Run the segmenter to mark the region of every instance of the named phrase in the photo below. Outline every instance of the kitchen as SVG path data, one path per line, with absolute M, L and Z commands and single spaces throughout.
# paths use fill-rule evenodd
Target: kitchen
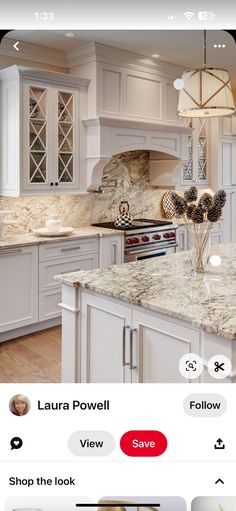
M 155 255 L 152 246 L 148 246 L 150 236 L 156 236 L 155 253 L 188 250 L 189 234 L 181 220 L 163 218 L 163 195 L 176 189 L 181 195 L 191 186 L 197 186 L 200 196 L 207 191 L 225 188 L 227 199 L 222 216 L 210 231 L 210 245 L 235 242 L 235 228 L 234 224 L 236 179 L 235 170 L 236 119 L 234 115 L 187 120 L 176 114 L 179 92 L 173 84 L 192 63 L 193 47 L 195 58 L 194 67 L 201 66 L 203 32 L 181 33 L 175 55 L 173 51 L 173 32 L 146 32 L 141 41 L 138 32 L 130 39 L 124 32 L 116 33 L 117 40 L 112 39 L 112 34 L 71 34 L 45 32 L 43 47 L 40 33 L 29 32 L 10 33 L 2 42 L 0 53 L 0 76 L 2 84 L 2 123 L 8 128 L 2 131 L 2 155 L 0 211 L 2 228 L 1 250 L 0 377 L 1 382 L 36 382 L 89 381 L 87 372 L 88 357 L 84 355 L 82 372 L 85 376 L 80 381 L 78 361 L 82 347 L 78 343 L 78 289 L 63 284 L 65 297 L 61 300 L 61 281 L 53 279 L 55 275 L 81 270 L 91 270 Z M 235 44 L 230 35 L 222 31 L 210 31 L 207 35 L 207 54 L 210 65 L 229 68 L 233 87 L 235 82 L 233 62 Z M 55 226 L 59 215 L 63 228 L 74 228 L 73 232 L 64 237 L 46 238 L 31 231 L 44 229 L 46 221 Z M 139 220 L 139 232 L 134 225 L 125 236 L 123 229 L 96 225 L 112 222 L 122 214 Z M 227 354 L 234 353 L 234 330 L 229 343 L 225 342 Z M 210 344 L 210 355 L 218 354 L 217 336 Z M 62 357 L 60 350 L 61 309 L 65 320 L 62 337 Z M 144 239 L 138 256 L 135 244 L 140 235 Z M 20 40 L 22 50 L 15 55 L 13 43 Z M 179 381 L 176 366 L 170 370 L 175 382 Z M 153 226 L 153 220 L 165 221 L 165 225 Z M 95 352 L 95 358 L 99 359 L 100 337 Z M 148 219 L 148 232 L 144 230 L 143 219 Z M 196 334 L 195 330 L 185 334 L 192 339 Z M 145 382 L 159 381 L 148 376 L 149 368 Z M 118 383 L 126 368 L 119 369 Z M 214 48 L 215 41 L 220 41 L 222 48 Z M 161 57 L 152 57 L 159 47 Z M 180 45 L 184 45 L 186 56 L 182 55 Z M 62 381 L 60 374 L 61 357 L 62 361 Z M 120 346 L 116 356 L 121 357 Z

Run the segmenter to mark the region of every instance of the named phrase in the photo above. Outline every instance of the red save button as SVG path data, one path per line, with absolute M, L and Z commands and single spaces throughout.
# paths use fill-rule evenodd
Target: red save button
M 121 438 L 120 443 L 121 450 L 128 456 L 137 457 L 154 457 L 159 456 L 163 454 L 167 448 L 167 440 L 164 434 L 158 431 L 152 430 L 135 430 L 126 432 Z

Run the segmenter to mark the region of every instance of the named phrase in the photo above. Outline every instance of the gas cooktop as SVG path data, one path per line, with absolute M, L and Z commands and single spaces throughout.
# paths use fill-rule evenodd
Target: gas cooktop
M 144 219 L 140 218 L 142 219 L 134 219 L 133 221 L 133 225 L 129 227 L 125 227 L 115 226 L 115 222 L 104 222 L 91 224 L 94 226 L 108 228 L 117 230 L 121 230 L 125 231 L 143 228 L 147 228 L 163 226 L 172 224 L 172 222 L 168 220 L 162 220 Z

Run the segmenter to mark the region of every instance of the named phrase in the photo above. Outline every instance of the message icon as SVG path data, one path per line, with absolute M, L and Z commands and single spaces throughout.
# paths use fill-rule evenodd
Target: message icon
M 23 440 L 19 437 L 13 437 L 10 442 L 11 448 L 11 450 L 18 449 L 20 449 L 21 448 L 23 444 Z

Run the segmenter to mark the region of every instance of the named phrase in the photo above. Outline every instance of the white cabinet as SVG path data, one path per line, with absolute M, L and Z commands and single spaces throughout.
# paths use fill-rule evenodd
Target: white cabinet
M 191 185 L 206 186 L 209 180 L 208 173 L 209 140 L 209 124 L 208 119 L 202 118 L 198 118 L 194 119 L 190 118 L 186 120 L 186 125 L 192 129 L 192 133 L 188 135 L 188 158 L 183 167 L 182 176 L 182 185 L 191 186 Z
M 99 252 L 99 267 L 102 268 L 112 265 L 116 264 L 120 264 L 124 262 L 124 249 L 123 247 L 124 243 L 124 239 L 123 234 L 119 235 L 109 236 L 104 236 L 100 237 L 99 242 L 100 247 Z
M 54 275 L 62 273 L 68 273 L 81 270 L 91 270 L 98 267 L 98 238 L 89 238 L 80 240 L 66 241 L 58 243 L 45 244 L 39 247 L 39 321 L 43 321 L 62 316 L 59 304 L 61 301 L 61 285 L 53 279 Z
M 168 321 L 147 313 L 133 310 L 132 314 L 133 346 L 131 344 L 131 367 L 133 367 L 132 374 L 132 382 L 137 383 L 184 383 L 188 382 L 179 371 L 179 361 L 182 356 L 190 352 L 199 353 L 199 344 L 200 340 L 198 332 L 179 325 L 174 322 Z
M 19 247 L 10 249 L 4 249 L 0 251 L 0 280 L 1 284 L 0 303 L 0 332 L 4 332 L 36 323 L 38 320 L 38 246 Z
M 84 383 L 131 383 L 130 358 L 130 353 L 129 336 L 131 321 L 131 310 L 128 308 L 112 301 L 94 296 L 92 297 L 86 293 L 82 295 L 80 318 L 81 316 L 81 360 L 79 380 Z M 70 371 L 67 371 L 66 361 L 62 369 L 62 377 L 63 381 L 72 381 L 73 376 Z M 66 352 L 66 345 L 65 348 L 65 357 L 67 357 Z M 78 358 L 76 363 L 79 364 Z
M 176 250 L 179 251 L 183 251 L 188 250 L 188 233 L 186 227 L 183 225 L 179 225 L 179 226 L 176 232 L 176 241 L 178 245 Z
M 83 383 L 143 383 L 186 382 L 186 379 L 182 377 L 178 369 L 179 359 L 185 354 L 190 352 L 199 353 L 199 332 L 160 318 L 151 314 L 137 310 L 114 300 L 101 297 L 84 291 L 81 293 L 80 314 L 80 350 L 75 351 L 79 368 L 77 379 Z M 62 378 L 64 382 L 73 381 L 73 376 L 71 372 L 71 366 L 66 363 L 66 347 L 69 337 L 71 343 L 71 336 L 64 333 L 64 350 Z
M 236 224 L 235 220 L 236 216 L 236 189 L 232 188 L 225 189 L 227 197 L 226 203 L 223 210 L 223 221 L 222 219 L 223 227 L 223 243 L 227 243 L 231 242 L 234 243 L 236 242 Z
M 3 195 L 17 195 L 77 192 L 86 189 L 86 177 L 81 173 L 84 166 L 84 133 L 80 120 L 85 114 L 86 96 L 86 86 L 88 81 L 64 74 L 40 70 L 33 70 L 14 66 L 0 71 L 1 89 L 1 114 L 2 136 L 1 140 L 2 152 L 2 176 L 0 192 Z
M 214 118 L 210 120 L 210 140 L 209 163 L 209 184 L 213 189 L 226 188 L 236 185 L 236 115 L 228 116 L 221 118 Z

